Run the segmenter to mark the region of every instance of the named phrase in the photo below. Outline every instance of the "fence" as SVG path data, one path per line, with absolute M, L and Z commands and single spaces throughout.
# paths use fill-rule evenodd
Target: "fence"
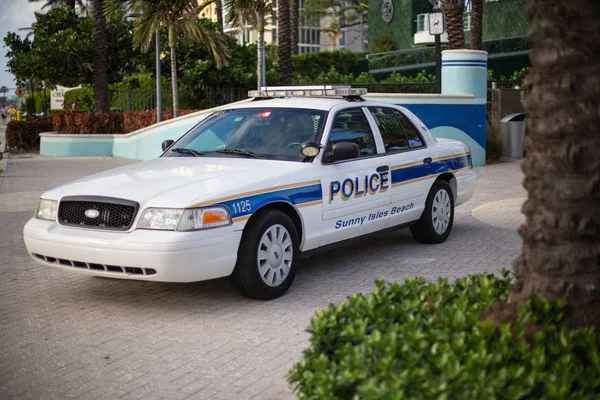
M 179 89 L 179 109 L 203 109 L 215 107 L 241 100 L 247 98 L 248 90 L 253 88 L 241 87 L 225 87 L 205 86 L 189 87 L 181 86 Z M 109 91 L 110 106 L 110 110 L 122 112 L 152 110 L 156 108 L 156 90 L 153 88 L 141 88 L 137 89 L 126 88 L 122 89 L 113 89 Z M 173 100 L 171 87 L 167 86 L 162 88 L 162 109 L 172 109 Z

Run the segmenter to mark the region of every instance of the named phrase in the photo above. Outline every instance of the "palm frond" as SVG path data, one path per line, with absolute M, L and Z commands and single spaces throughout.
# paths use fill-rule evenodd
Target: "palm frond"
M 178 28 L 181 31 L 192 40 L 196 41 L 211 51 L 215 59 L 218 68 L 220 68 L 228 63 L 228 56 L 225 40 L 222 34 L 211 29 L 201 24 L 196 20 L 185 19 L 180 21 Z

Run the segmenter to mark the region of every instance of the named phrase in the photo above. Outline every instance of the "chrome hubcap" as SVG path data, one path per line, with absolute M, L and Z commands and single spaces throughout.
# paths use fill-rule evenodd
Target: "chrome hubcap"
M 444 189 L 440 189 L 436 194 L 433 201 L 432 208 L 432 218 L 433 226 L 436 232 L 441 235 L 445 233 L 449 225 L 452 209 L 449 193 Z
M 290 271 L 293 258 L 293 248 L 290 234 L 284 226 L 278 224 L 272 226 L 267 229 L 260 240 L 257 257 L 258 270 L 263 282 L 272 287 L 280 285 L 286 278 Z

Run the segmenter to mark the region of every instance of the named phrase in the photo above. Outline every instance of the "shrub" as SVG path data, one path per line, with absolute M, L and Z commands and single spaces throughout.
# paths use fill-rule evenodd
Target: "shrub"
M 32 116 L 35 114 L 36 110 L 35 100 L 33 97 L 29 96 L 25 99 L 25 110 L 28 114 L 28 115 Z
M 156 111 L 137 111 L 121 113 L 117 112 L 98 113 L 70 111 L 68 112 L 54 112 L 52 118 L 54 130 L 60 133 L 81 134 L 113 134 L 128 133 L 151 125 L 156 123 Z M 173 110 L 165 110 L 162 114 L 162 120 L 173 119 Z M 188 114 L 198 110 L 180 110 L 180 116 Z
M 358 75 L 362 72 L 367 72 L 369 66 L 365 63 L 360 62 L 364 59 L 364 55 L 347 50 L 334 50 L 332 51 L 322 51 L 318 52 L 301 54 L 292 56 L 293 68 L 294 73 L 301 76 L 306 76 L 312 79 L 316 78 L 319 74 L 328 72 L 333 65 L 341 75 Z
M 6 133 L 7 149 L 14 150 L 26 151 L 39 149 L 39 133 L 52 131 L 52 120 L 49 118 L 35 118 L 22 121 L 11 121 L 7 126 Z
M 393 37 L 389 35 L 383 35 L 375 38 L 373 42 L 373 46 L 371 50 L 372 53 L 392 52 L 398 50 L 397 43 Z
M 516 321 L 497 326 L 491 320 L 481 321 L 481 314 L 492 302 L 506 302 L 511 280 L 505 271 L 502 278 L 489 274 L 472 275 L 458 279 L 453 284 L 442 278 L 433 283 L 421 279 L 408 279 L 402 284 L 387 284 L 379 280 L 373 293 L 351 295 L 347 301 L 318 312 L 310 324 L 311 341 L 301 360 L 288 374 L 301 399 L 440 399 L 595 398 L 600 390 L 600 338 L 593 329 L 572 329 L 563 318 L 564 311 L 562 302 L 550 303 L 537 294 L 520 307 Z
M 103 134 L 123 133 L 123 117 L 122 113 L 117 113 L 109 112 L 103 113 L 81 112 L 73 111 L 71 112 L 62 112 L 53 114 L 53 122 L 54 130 L 60 133 L 82 134 L 105 133 Z

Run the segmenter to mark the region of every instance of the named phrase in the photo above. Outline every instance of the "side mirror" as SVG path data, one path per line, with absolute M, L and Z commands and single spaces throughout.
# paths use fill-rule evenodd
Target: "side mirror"
M 320 144 L 313 141 L 307 141 L 301 144 L 301 154 L 306 157 L 316 157 L 319 153 L 321 148 Z
M 170 139 L 162 142 L 161 147 L 163 152 L 167 150 L 174 142 L 174 140 L 170 140 Z
M 359 157 L 360 153 L 360 148 L 356 143 L 348 142 L 339 142 L 334 144 L 330 153 L 325 162 L 334 162 L 346 160 L 355 158 Z

